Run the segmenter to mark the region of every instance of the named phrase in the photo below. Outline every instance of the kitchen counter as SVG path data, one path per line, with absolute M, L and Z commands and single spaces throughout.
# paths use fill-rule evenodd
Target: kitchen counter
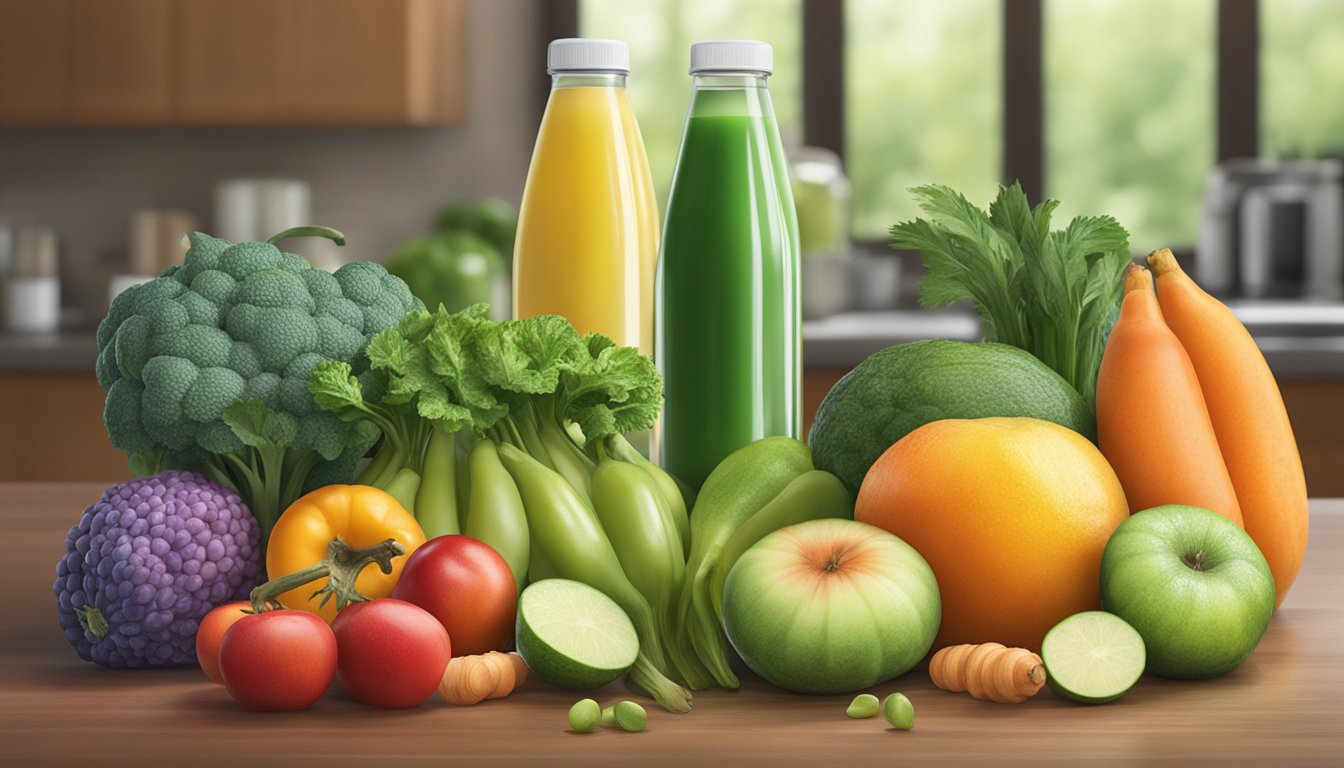
M 363 706 L 336 689 L 309 711 L 272 714 L 245 713 L 197 670 L 125 671 L 102 669 L 79 660 L 55 624 L 51 580 L 65 532 L 102 487 L 88 484 L 0 484 L 0 513 L 9 546 L 0 566 L 0 581 L 9 588 L 5 620 L 0 623 L 0 754 L 5 764 L 132 766 L 292 765 L 305 758 L 326 766 L 528 764 L 567 765 L 761 765 L 992 764 L 1001 766 L 1159 764 L 1335 766 L 1344 761 L 1344 733 L 1337 714 L 1344 695 L 1344 607 L 1337 594 L 1344 572 L 1344 500 L 1314 500 L 1311 505 L 1312 536 L 1303 572 L 1255 654 L 1235 672 L 1211 682 L 1184 682 L 1145 678 L 1124 699 L 1102 706 L 1077 705 L 1046 691 L 1020 706 L 990 704 L 934 689 L 922 667 L 873 692 L 904 691 L 917 707 L 916 730 L 895 733 L 878 720 L 847 720 L 843 711 L 851 696 L 790 695 L 747 675 L 740 692 L 697 693 L 694 712 L 676 716 L 651 709 L 647 732 L 576 735 L 565 731 L 567 706 L 585 694 L 557 690 L 532 677 L 512 697 L 458 709 L 432 701 L 412 711 L 383 711 Z M 629 695 L 617 684 L 595 694 L 604 703 Z
M 1295 301 L 1261 301 L 1241 300 L 1228 303 L 1254 336 L 1276 376 L 1280 378 L 1344 378 L 1344 304 Z M 939 310 L 905 309 L 892 311 L 845 313 L 803 323 L 803 360 L 807 368 L 849 369 L 873 353 L 892 345 L 928 338 L 943 338 L 970 341 L 980 338 L 980 321 L 970 309 L 949 309 Z
M 802 323 L 804 367 L 849 369 L 874 352 L 892 345 L 931 338 L 943 338 L 970 341 L 980 338 L 980 321 L 971 310 L 959 308 L 937 310 L 912 308 L 878 312 L 851 312 Z M 1344 378 L 1344 304 L 1271 301 L 1240 301 L 1229 304 L 1255 336 L 1275 374 L 1280 377 L 1317 378 Z M 98 352 L 92 330 L 26 336 L 0 333 L 0 371 L 69 371 L 92 370 Z
M 97 347 L 93 330 L 86 330 L 32 335 L 0 333 L 0 372 L 9 371 L 92 371 L 97 357 Z

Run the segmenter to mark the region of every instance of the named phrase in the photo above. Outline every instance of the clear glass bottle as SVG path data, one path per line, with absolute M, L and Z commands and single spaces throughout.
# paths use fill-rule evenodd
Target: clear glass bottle
M 552 76 L 552 92 L 541 124 L 524 191 L 514 252 L 514 316 L 518 318 L 554 313 L 568 318 L 581 333 L 600 332 L 622 345 L 639 347 L 645 354 L 652 354 L 654 276 L 658 243 L 658 214 L 645 150 L 626 87 L 630 61 L 626 43 L 612 40 L 566 39 L 553 41 L 548 48 L 548 70 Z
M 658 271 L 657 361 L 664 379 L 665 401 L 658 456 L 662 466 L 696 488 L 727 454 L 759 438 L 774 435 L 801 437 L 799 236 L 788 171 L 767 86 L 773 57 L 769 44 L 751 41 L 715 41 L 694 44 L 691 50 L 692 98 L 669 200 Z

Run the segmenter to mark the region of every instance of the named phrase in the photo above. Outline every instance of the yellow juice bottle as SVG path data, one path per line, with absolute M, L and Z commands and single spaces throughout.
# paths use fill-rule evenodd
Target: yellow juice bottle
M 639 347 L 646 355 L 653 352 L 653 295 L 659 232 L 658 216 L 646 154 L 626 87 L 629 59 L 626 43 L 607 40 L 569 39 L 552 41 L 548 49 L 548 70 L 554 82 L 539 132 L 524 191 L 514 255 L 514 316 L 520 318 L 552 313 L 566 317 L 582 335 L 594 331 L 609 336 L 620 345 Z

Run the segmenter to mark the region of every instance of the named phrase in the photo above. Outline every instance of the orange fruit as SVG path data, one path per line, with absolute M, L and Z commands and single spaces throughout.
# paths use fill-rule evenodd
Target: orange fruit
M 1045 634 L 1058 622 L 1074 613 L 1100 608 L 1099 576 L 1102 553 L 1111 534 L 1129 515 L 1120 481 L 1097 448 L 1079 433 L 1049 422 L 1024 417 L 938 420 L 914 430 L 889 448 L 868 471 L 857 498 L 855 518 L 890 531 L 916 549 L 931 566 L 940 587 L 943 613 L 934 649 L 956 644 L 994 642 L 1038 651 Z

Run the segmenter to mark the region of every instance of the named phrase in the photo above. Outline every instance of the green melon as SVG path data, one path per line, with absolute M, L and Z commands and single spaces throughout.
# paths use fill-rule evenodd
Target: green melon
M 924 424 L 948 418 L 1027 417 L 1053 422 L 1078 432 L 1095 441 L 1095 422 L 1091 406 L 1062 377 L 1024 349 L 996 343 L 973 343 L 945 340 L 926 340 L 889 347 L 870 356 L 833 386 L 820 405 L 808 439 L 816 468 L 834 473 L 855 496 L 869 468 L 893 443 Z

